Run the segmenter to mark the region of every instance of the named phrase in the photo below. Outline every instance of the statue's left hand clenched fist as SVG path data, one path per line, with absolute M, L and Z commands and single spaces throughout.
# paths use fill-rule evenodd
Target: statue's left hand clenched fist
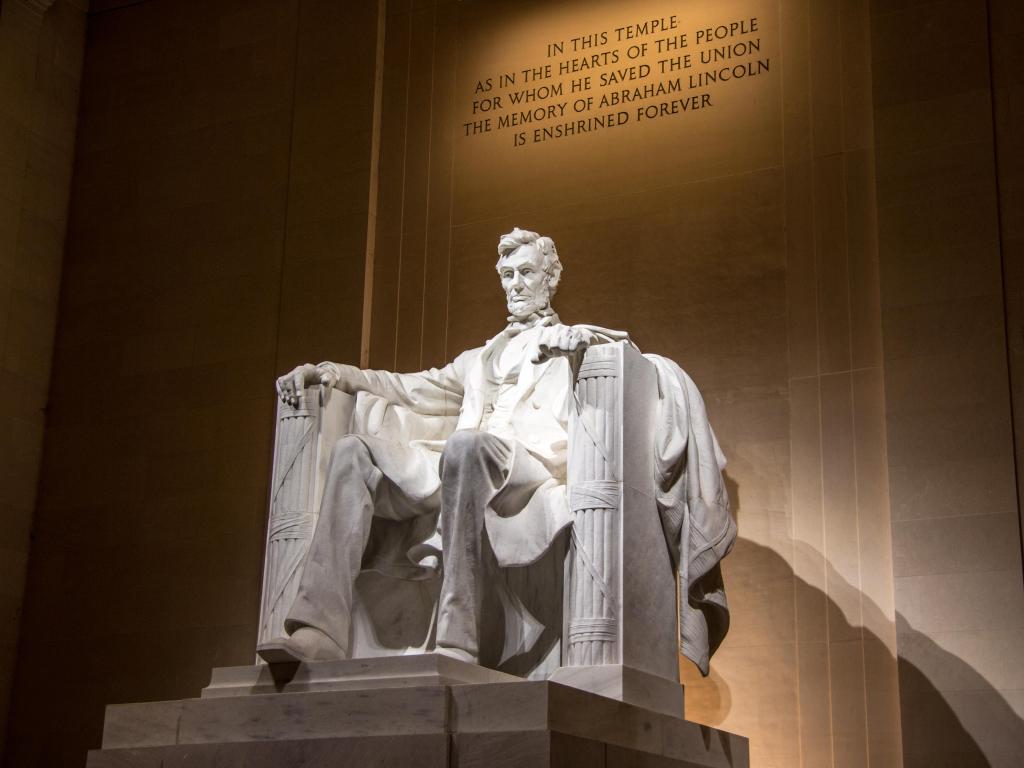
M 544 328 L 538 341 L 538 350 L 533 359 L 536 364 L 556 356 L 567 356 L 577 352 L 581 352 L 598 340 L 597 335 L 584 326 L 568 326 L 559 324 L 550 326 Z

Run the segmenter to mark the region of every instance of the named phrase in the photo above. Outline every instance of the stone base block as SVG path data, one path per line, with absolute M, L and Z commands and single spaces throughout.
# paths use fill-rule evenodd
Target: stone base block
M 550 681 L 578 688 L 664 714 L 684 718 L 684 687 L 677 682 L 643 672 L 623 665 L 559 667 L 550 677 Z
M 373 766 L 379 768 L 699 768 L 709 765 L 729 765 L 733 768 L 747 767 L 746 747 L 732 754 L 731 762 L 713 763 L 689 761 L 551 731 L 511 732 L 495 733 L 386 737 L 366 737 L 206 745 L 188 747 L 155 747 L 92 751 L 89 756 L 86 768 L 227 768 L 237 766 L 248 768 L 348 768 L 354 766 Z
M 178 701 L 108 706 L 102 748 L 89 754 L 88 768 L 196 768 L 238 766 L 275 768 L 368 765 L 461 767 L 546 766 L 747 768 L 749 747 L 745 738 L 683 720 L 678 711 L 668 714 L 551 681 L 487 679 L 495 672 L 437 656 L 404 662 L 405 657 L 369 660 L 366 668 L 298 664 L 289 681 L 266 681 L 266 669 L 217 670 L 203 697 Z M 618 675 L 625 687 L 641 685 L 642 678 Z M 345 670 L 363 680 L 362 688 L 344 676 Z M 287 686 L 313 686 L 305 691 Z M 386 664 L 395 675 L 384 675 Z
M 440 654 L 428 653 L 296 664 L 240 666 L 213 669 L 210 686 L 202 690 L 201 697 L 209 698 L 255 694 L 407 687 L 434 684 L 458 684 L 492 682 L 514 682 L 521 678 Z
M 106 749 L 90 752 L 86 768 L 235 768 L 337 768 L 363 766 L 386 768 L 410 767 L 423 768 L 448 768 L 449 737 L 445 735 L 407 735 L 399 737 L 359 737 L 251 742 L 113 749 Z

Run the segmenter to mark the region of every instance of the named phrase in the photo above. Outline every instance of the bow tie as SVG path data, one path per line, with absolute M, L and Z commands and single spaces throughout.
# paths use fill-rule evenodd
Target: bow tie
M 548 307 L 544 309 L 534 313 L 524 319 L 519 319 L 513 316 L 509 316 L 506 320 L 510 323 L 503 332 L 504 335 L 510 338 L 515 336 L 524 331 L 537 326 L 544 325 L 549 325 L 558 321 L 557 316 L 552 308 Z

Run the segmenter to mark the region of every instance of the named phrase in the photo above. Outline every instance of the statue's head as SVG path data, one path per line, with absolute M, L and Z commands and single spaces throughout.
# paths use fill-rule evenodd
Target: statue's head
M 496 265 L 507 300 L 507 308 L 510 315 L 518 319 L 525 319 L 534 313 L 549 308 L 558 285 L 562 268 L 553 240 L 535 232 L 514 228 L 511 232 L 502 236 L 498 244 L 499 259 Z

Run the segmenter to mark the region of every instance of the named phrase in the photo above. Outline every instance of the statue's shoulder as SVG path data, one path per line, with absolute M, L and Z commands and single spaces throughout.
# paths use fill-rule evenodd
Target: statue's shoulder
M 452 365 L 461 377 L 464 377 L 471 367 L 476 363 L 485 347 L 484 345 L 466 350 L 457 355 L 453 361 Z
M 471 362 L 477 359 L 486 347 L 486 345 L 465 350 L 458 355 L 457 355 L 454 361 L 457 365 L 460 361 L 465 362 Z

